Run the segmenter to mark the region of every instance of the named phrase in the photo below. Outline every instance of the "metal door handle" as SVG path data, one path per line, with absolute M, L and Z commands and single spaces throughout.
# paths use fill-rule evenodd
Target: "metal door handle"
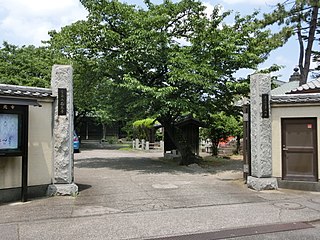
M 287 148 L 283 148 L 283 151 L 288 151 L 288 149 Z

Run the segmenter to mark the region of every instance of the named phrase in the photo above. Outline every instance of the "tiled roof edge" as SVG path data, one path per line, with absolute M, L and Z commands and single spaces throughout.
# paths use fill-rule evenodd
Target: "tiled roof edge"
M 315 79 L 315 80 L 308 82 L 288 92 L 288 94 L 297 94 L 310 91 L 315 91 L 319 92 L 320 90 L 320 79 Z
M 316 103 L 320 102 L 320 95 L 319 93 L 317 94 L 303 94 L 287 95 L 271 96 L 271 103 L 284 103 L 282 104 L 291 103 Z
M 30 87 L 24 86 L 10 85 L 4 84 L 0 84 L 0 95 L 7 96 L 23 97 L 42 98 L 52 98 L 52 90 L 47 88 Z

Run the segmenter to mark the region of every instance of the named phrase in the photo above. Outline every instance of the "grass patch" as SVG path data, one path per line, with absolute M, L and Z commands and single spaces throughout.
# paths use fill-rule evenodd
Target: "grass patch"
M 220 156 L 207 156 L 203 157 L 199 164 L 200 166 L 205 167 L 218 167 L 231 165 L 235 163 L 237 163 L 242 160 L 242 156 L 238 155 L 233 155 L 231 156 L 224 157 Z
M 228 161 L 230 159 L 222 158 L 224 157 L 214 156 L 208 156 L 204 157 L 200 162 L 200 165 L 204 167 L 217 167 L 225 165 Z
M 123 146 L 125 147 L 121 147 L 117 150 L 126 151 L 131 151 L 135 150 L 131 147 L 129 147 Z

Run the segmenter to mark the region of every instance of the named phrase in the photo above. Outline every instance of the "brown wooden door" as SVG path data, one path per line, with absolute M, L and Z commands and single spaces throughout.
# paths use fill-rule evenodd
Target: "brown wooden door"
M 302 118 L 300 119 L 282 119 L 282 174 L 284 180 L 312 181 L 318 181 L 317 146 L 317 122 L 316 118 Z

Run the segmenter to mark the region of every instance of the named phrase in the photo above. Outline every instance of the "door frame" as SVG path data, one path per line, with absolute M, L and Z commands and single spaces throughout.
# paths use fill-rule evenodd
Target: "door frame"
M 316 117 L 308 117 L 306 118 L 281 118 L 281 153 L 282 175 L 282 179 L 284 180 L 301 181 L 308 181 L 317 182 L 318 180 L 318 138 L 318 133 L 317 126 L 318 122 Z M 303 124 L 304 121 L 306 124 L 311 122 L 315 126 L 312 128 L 313 132 L 313 145 L 314 149 L 313 158 L 313 177 L 305 177 L 301 176 L 293 177 L 285 177 L 286 175 L 286 167 L 285 154 L 286 150 L 284 150 L 285 144 L 284 146 L 285 137 L 285 133 L 286 129 L 285 125 L 288 120 L 294 123 L 295 122 Z

